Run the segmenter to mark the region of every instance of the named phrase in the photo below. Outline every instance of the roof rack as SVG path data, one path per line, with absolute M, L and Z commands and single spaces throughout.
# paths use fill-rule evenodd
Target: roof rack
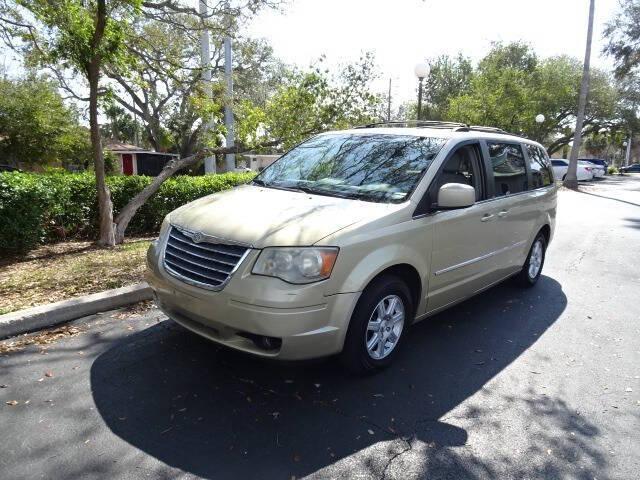
M 489 127 L 485 126 L 473 125 L 469 126 L 465 125 L 464 127 L 459 127 L 454 129 L 454 131 L 478 131 L 483 132 L 490 133 L 511 134 L 505 130 L 495 127 Z
M 405 121 L 400 121 L 380 122 L 352 127 L 355 129 L 361 129 L 381 127 L 408 127 L 423 128 L 446 129 L 450 129 L 455 132 L 464 132 L 475 131 L 489 133 L 495 133 L 522 137 L 522 135 L 512 133 L 496 127 L 492 127 L 476 125 L 469 125 L 457 122 L 424 120 L 409 120 Z
M 381 122 L 373 123 L 354 127 L 352 128 L 358 129 L 382 127 L 410 127 L 408 126 L 419 128 L 434 128 L 453 129 L 463 127 L 468 127 L 466 124 L 457 122 L 434 121 L 428 120 L 408 120 L 406 121 L 399 121 Z

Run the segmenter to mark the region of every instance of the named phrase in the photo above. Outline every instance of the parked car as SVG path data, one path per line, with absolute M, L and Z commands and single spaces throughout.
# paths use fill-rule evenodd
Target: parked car
M 609 164 L 606 160 L 602 159 L 592 158 L 580 158 L 577 160 L 584 161 L 585 161 L 593 164 L 602 167 L 603 173 L 604 171 L 603 175 L 597 175 L 595 176 L 600 176 L 607 175 Z
M 565 159 L 551 159 L 553 169 L 555 178 L 564 181 L 569 165 L 569 161 Z M 577 177 L 578 181 L 589 181 L 593 180 L 594 176 L 592 167 L 588 166 L 578 163 L 577 170 Z
M 20 171 L 20 169 L 16 167 L 10 165 L 4 164 L 0 164 L 0 172 L 9 172 Z
M 620 171 L 624 173 L 631 173 L 635 172 L 636 173 L 640 173 L 640 163 L 636 163 L 625 167 L 620 167 Z
M 599 164 L 594 163 L 590 160 L 582 160 L 578 160 L 578 164 L 586 167 L 591 168 L 594 178 L 600 178 L 606 176 L 606 168 Z
M 415 128 L 386 124 L 320 134 L 293 148 L 246 185 L 201 198 L 172 212 L 164 220 L 158 240 L 149 247 L 147 278 L 161 310 L 187 329 L 223 345 L 267 358 L 294 360 L 339 354 L 347 368 L 360 373 L 389 365 L 402 344 L 409 326 L 513 276 L 522 285 L 531 287 L 539 280 L 556 219 L 557 188 L 545 149 L 538 143 L 493 129 L 438 122 L 417 122 Z

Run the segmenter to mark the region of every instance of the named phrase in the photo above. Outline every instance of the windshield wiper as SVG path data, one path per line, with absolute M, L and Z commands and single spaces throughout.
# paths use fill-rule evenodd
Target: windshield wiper
M 321 189 L 317 189 L 312 187 L 304 186 L 298 186 L 297 188 L 301 191 L 306 193 L 327 196 L 342 198 L 353 199 L 360 199 L 361 195 L 356 192 L 348 193 L 350 192 L 343 192 L 331 190 Z

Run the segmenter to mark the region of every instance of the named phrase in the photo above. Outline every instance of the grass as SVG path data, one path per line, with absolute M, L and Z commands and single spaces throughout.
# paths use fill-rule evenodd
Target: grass
M 122 245 L 109 249 L 98 248 L 90 242 L 73 241 L 40 247 L 25 256 L 5 259 L 0 262 L 0 315 L 22 309 L 132 284 L 142 281 L 145 268 L 145 254 L 151 240 L 150 238 L 129 239 Z

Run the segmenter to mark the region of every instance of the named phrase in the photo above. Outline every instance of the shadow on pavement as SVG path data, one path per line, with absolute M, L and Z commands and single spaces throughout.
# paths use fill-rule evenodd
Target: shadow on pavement
M 405 347 L 392 367 L 372 377 L 356 378 L 345 376 L 335 360 L 289 365 L 267 362 L 220 348 L 167 321 L 124 339 L 95 360 L 91 370 L 92 392 L 97 409 L 109 428 L 125 441 L 170 466 L 205 478 L 291 478 L 315 473 L 321 477 L 385 475 L 392 459 L 408 452 L 415 445 L 427 445 L 429 450 L 420 454 L 423 474 L 462 478 L 477 478 L 497 474 L 491 465 L 459 460 L 455 447 L 466 444 L 468 432 L 441 419 L 475 393 L 521 355 L 558 319 L 568 303 L 559 282 L 543 276 L 536 288 L 524 291 L 506 283 L 411 328 Z M 597 434 L 595 427 L 584 426 L 583 431 L 573 424 L 567 406 L 527 398 L 532 415 L 545 411 L 555 423 L 582 434 L 574 440 L 585 444 L 574 446 L 584 452 L 589 437 Z M 537 468 L 562 477 L 556 466 L 544 465 Z M 591 461 L 597 464 L 604 461 L 593 451 Z M 504 403 L 515 401 L 504 397 Z

